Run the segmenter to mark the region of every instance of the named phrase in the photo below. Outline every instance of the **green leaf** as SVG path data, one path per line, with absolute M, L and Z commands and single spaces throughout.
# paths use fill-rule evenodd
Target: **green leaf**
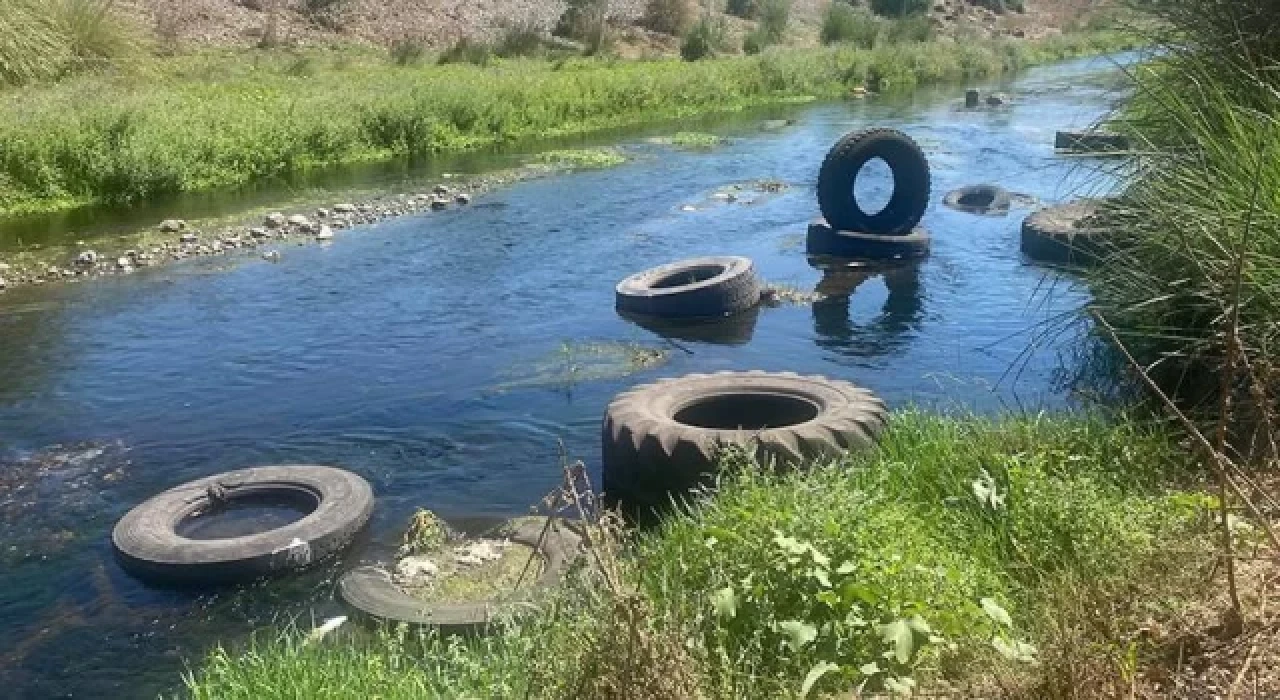
M 874 676 L 882 672 L 877 662 L 872 661 L 859 667 L 859 672 L 866 676 Z
M 812 690 L 813 686 L 824 676 L 833 671 L 838 671 L 840 667 L 833 663 L 826 661 L 822 661 L 815 665 L 807 674 L 801 686 L 800 695 L 802 699 L 807 697 Z
M 911 659 L 915 650 L 915 635 L 908 621 L 904 619 L 899 619 L 880 627 L 882 641 L 891 647 L 892 655 L 900 664 L 907 664 Z
M 787 620 L 778 623 L 778 629 L 788 637 L 788 645 L 797 652 L 817 638 L 817 628 L 811 625 L 798 620 Z
M 815 599 L 834 609 L 838 607 L 841 602 L 840 596 L 833 592 L 828 590 L 826 591 L 821 591 L 815 595 Z
M 886 689 L 891 693 L 895 695 L 909 696 L 912 695 L 915 685 L 914 679 L 908 677 L 904 678 L 890 677 L 885 679 L 884 684 Z
M 814 568 L 811 572 L 812 577 L 825 588 L 831 588 L 831 584 L 828 573 L 825 569 L 819 568 Z
M 868 605 L 874 605 L 878 602 L 878 598 L 873 590 L 865 585 L 851 582 L 841 587 L 840 592 L 842 599 L 850 603 L 856 601 L 860 601 Z
M 857 565 L 852 561 L 846 561 L 835 570 L 837 574 L 845 575 L 853 573 L 857 570 Z
M 718 617 L 726 619 L 732 619 L 736 616 L 738 604 L 738 599 L 736 594 L 732 587 L 725 587 L 712 593 L 711 598 L 712 605 L 715 612 Z
M 1011 628 L 1013 624 L 1011 617 L 1007 611 L 1003 608 L 994 600 L 990 598 L 982 598 L 980 602 L 982 609 L 991 619 L 1007 628 Z
M 915 634 L 928 637 L 932 632 L 932 630 L 925 620 L 920 615 L 914 615 L 906 621 L 908 625 Z

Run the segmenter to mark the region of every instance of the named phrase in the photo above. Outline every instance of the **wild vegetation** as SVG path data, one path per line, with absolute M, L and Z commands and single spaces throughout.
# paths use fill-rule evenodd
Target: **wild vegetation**
M 245 649 L 217 649 L 187 681 L 189 695 L 199 698 L 323 697 L 377 687 L 379 697 L 623 697 L 642 689 L 659 698 L 779 698 L 861 689 L 936 688 L 943 678 L 955 687 L 1016 698 L 1077 697 L 1059 692 L 1068 683 L 1111 682 L 1124 658 L 1124 636 L 1200 585 L 1193 568 L 1163 555 L 1168 542 L 1208 552 L 1204 534 L 1212 499 L 1173 488 L 1187 477 L 1189 461 L 1162 430 L 1081 417 L 945 418 L 910 412 L 896 416 L 881 447 L 805 473 L 765 476 L 742 452 L 726 451 L 720 488 L 697 499 L 691 509 L 630 545 L 597 532 L 603 551 L 595 573 L 568 585 L 539 612 L 487 640 L 449 641 L 392 631 L 375 638 L 358 633 L 338 644 L 305 643 L 299 632 L 261 638 Z

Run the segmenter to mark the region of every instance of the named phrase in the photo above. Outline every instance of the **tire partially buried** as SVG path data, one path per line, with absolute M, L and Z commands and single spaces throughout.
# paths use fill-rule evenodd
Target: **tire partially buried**
M 619 312 L 672 319 L 715 318 L 729 316 L 756 307 L 760 298 L 760 284 L 751 260 L 745 257 L 725 256 L 693 258 L 659 266 L 627 277 L 616 286 L 616 307 Z
M 1032 214 L 1025 219 L 1021 228 L 1021 251 L 1029 257 L 1038 261 L 1071 265 L 1087 265 L 1096 263 L 1107 254 L 1109 247 L 1105 231 L 1092 225 L 1093 217 L 1097 214 L 1100 204 L 1099 200 L 1080 200 L 1043 209 Z
M 824 220 L 819 220 L 809 225 L 805 251 L 812 256 L 830 256 L 849 259 L 884 260 L 919 258 L 928 254 L 932 238 L 922 226 L 906 235 L 880 235 L 836 230 Z
M 470 602 L 431 602 L 415 598 L 396 585 L 387 571 L 374 567 L 360 567 L 345 574 L 339 581 L 338 592 L 344 602 L 360 614 L 376 621 L 434 627 L 446 633 L 481 633 L 496 619 L 534 601 L 537 596 L 561 580 L 582 552 L 582 537 L 561 519 L 552 519 L 548 528 L 547 517 L 528 517 L 515 520 L 511 541 L 533 548 L 543 560 L 542 574 L 529 586 L 500 599 Z
M 133 509 L 118 522 L 112 533 L 113 547 L 122 566 L 135 576 L 160 584 L 208 585 L 244 582 L 313 564 L 343 550 L 368 521 L 374 505 L 372 489 L 362 477 L 338 468 L 305 465 L 256 467 L 207 477 L 167 490 Z M 227 538 L 195 539 L 178 534 L 181 527 L 217 514 L 220 508 L 280 502 L 306 514 L 294 522 L 262 532 Z
M 603 421 L 603 488 L 609 499 L 640 515 L 661 508 L 705 482 L 714 469 L 716 454 L 722 444 L 744 445 L 763 461 L 785 468 L 873 445 L 888 421 L 885 404 L 869 392 L 847 382 L 816 376 L 753 371 L 695 374 L 644 385 L 619 394 L 609 405 Z
M 885 236 L 910 234 L 924 215 L 930 196 L 930 171 L 926 157 L 918 145 L 905 133 L 891 129 L 871 129 L 846 135 L 828 153 L 820 169 L 818 184 L 818 198 L 823 217 L 837 230 Z M 857 201 L 854 187 L 860 172 L 867 163 L 877 158 L 882 159 L 891 169 L 893 177 L 893 193 L 887 205 L 875 214 L 865 212 Z
M 963 212 L 989 216 L 1003 216 L 1007 214 L 1012 204 L 1012 197 L 1008 191 L 998 186 L 985 184 L 962 187 L 948 193 L 944 198 L 943 202 L 945 206 Z

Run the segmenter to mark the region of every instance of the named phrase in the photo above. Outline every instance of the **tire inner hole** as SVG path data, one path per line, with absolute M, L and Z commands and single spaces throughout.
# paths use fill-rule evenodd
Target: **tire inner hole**
M 873 216 L 882 212 L 890 203 L 894 190 L 894 180 L 892 170 L 886 161 L 878 157 L 869 160 L 862 165 L 854 178 L 853 195 L 858 206 L 866 215 Z
M 682 269 L 659 278 L 651 284 L 651 288 L 664 289 L 694 284 L 714 278 L 724 273 L 726 269 L 723 265 L 702 265 L 690 268 Z
M 972 207 L 988 207 L 994 202 L 994 195 L 989 191 L 980 191 L 978 192 L 968 192 L 959 197 L 957 201 L 963 206 Z
M 812 420 L 818 416 L 819 410 L 812 402 L 789 396 L 774 394 L 754 394 L 747 393 L 705 397 L 695 401 L 679 409 L 672 418 L 679 423 L 707 429 L 730 430 L 759 430 L 792 426 Z
M 202 540 L 212 540 L 242 537 L 277 529 L 298 521 L 315 511 L 319 504 L 318 500 L 313 494 L 300 490 L 283 489 L 242 493 L 232 492 L 223 506 L 216 508 L 203 507 L 198 511 L 183 518 L 175 528 L 176 534 L 187 539 Z

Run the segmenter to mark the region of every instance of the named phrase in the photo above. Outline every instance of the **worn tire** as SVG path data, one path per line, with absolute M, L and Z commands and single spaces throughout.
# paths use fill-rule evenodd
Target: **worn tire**
M 539 517 L 527 517 L 516 520 L 511 540 L 536 549 L 543 556 L 545 564 L 542 574 L 531 586 L 508 598 L 472 603 L 429 603 L 412 597 L 395 584 L 388 572 L 376 567 L 360 567 L 343 575 L 338 584 L 338 594 L 344 602 L 363 617 L 380 622 L 433 627 L 450 634 L 472 634 L 482 632 L 499 616 L 509 614 L 534 602 L 537 596 L 561 580 L 582 552 L 582 537 L 571 527 L 559 519 L 554 520 L 544 542 L 538 543 L 547 519 Z
M 1027 257 L 1037 261 L 1070 265 L 1089 265 L 1097 262 L 1106 255 L 1108 247 L 1104 231 L 1088 226 L 1088 220 L 1099 210 L 1099 201 L 1086 199 L 1046 208 L 1029 215 L 1024 221 L 1021 228 L 1021 250 Z
M 945 206 L 963 212 L 987 216 L 1005 216 L 1009 211 L 1012 204 L 1012 197 L 1008 191 L 998 186 L 984 184 L 962 187 L 948 193 L 944 198 L 943 202 Z
M 118 522 L 111 535 L 115 551 L 123 567 L 135 576 L 159 583 L 193 585 L 230 583 L 248 581 L 312 564 L 340 552 L 367 523 L 375 503 L 370 485 L 358 475 L 336 468 L 310 465 L 256 467 L 207 477 L 172 488 L 135 507 Z M 183 520 L 211 507 L 207 489 L 216 485 L 226 489 L 231 500 L 272 495 L 314 503 L 315 509 L 300 519 L 282 527 L 242 537 L 202 540 L 191 539 L 177 535 L 176 528 Z
M 828 256 L 850 259 L 883 260 L 921 258 L 928 254 L 932 238 L 923 227 L 918 227 L 908 235 L 874 235 L 833 229 L 825 220 L 819 220 L 809 225 L 805 251 L 811 256 Z
M 662 507 L 702 484 L 713 471 L 716 452 L 722 444 L 735 444 L 747 447 L 763 462 L 786 468 L 873 445 L 888 421 L 884 403 L 869 392 L 847 382 L 816 376 L 753 371 L 695 374 L 636 387 L 615 397 L 606 410 L 602 428 L 603 488 L 610 502 L 619 502 L 630 512 L 643 514 Z
M 739 313 L 757 305 L 760 297 L 760 284 L 751 259 L 737 256 L 719 256 L 688 259 L 655 267 L 625 278 L 616 286 L 616 307 L 619 312 L 662 318 L 719 318 Z
M 870 129 L 845 136 L 829 152 L 820 169 L 818 184 L 818 198 L 823 217 L 836 229 L 884 236 L 909 234 L 921 220 L 929 203 L 930 191 L 930 172 L 928 162 L 920 147 L 907 134 L 891 129 Z M 876 158 L 882 158 L 892 170 L 894 182 L 893 196 L 883 210 L 875 214 L 868 214 L 860 208 L 854 192 L 854 185 L 859 172 L 866 163 Z

